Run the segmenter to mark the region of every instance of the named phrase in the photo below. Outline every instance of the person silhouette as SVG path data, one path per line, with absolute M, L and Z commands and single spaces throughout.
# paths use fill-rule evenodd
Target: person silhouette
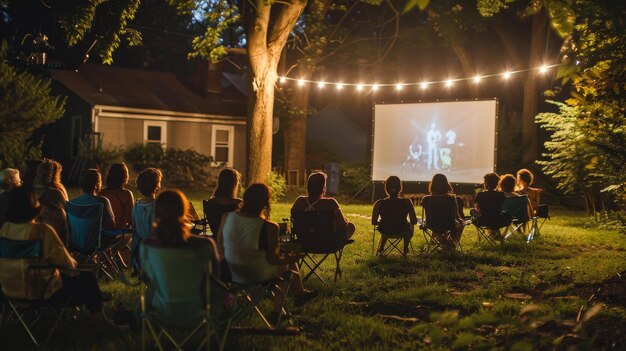
M 436 128 L 436 124 L 431 122 L 431 127 L 426 136 L 427 141 L 428 145 L 428 158 L 427 156 L 428 164 L 428 168 L 430 171 L 433 167 L 435 170 L 439 170 L 439 164 L 438 166 L 439 158 L 439 154 L 437 144 L 442 138 L 441 133 Z

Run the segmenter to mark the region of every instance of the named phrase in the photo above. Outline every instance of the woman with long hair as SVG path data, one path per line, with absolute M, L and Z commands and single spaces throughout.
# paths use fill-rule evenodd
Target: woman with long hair
M 435 174 L 432 179 L 428 187 L 430 195 L 425 196 L 422 200 L 421 204 L 428 215 L 428 208 L 446 209 L 452 209 L 449 212 L 449 218 L 444 218 L 447 222 L 451 223 L 451 227 L 452 233 L 451 238 L 452 242 L 445 243 L 448 249 L 453 249 L 459 245 L 464 227 L 462 223 L 464 219 L 461 215 L 462 211 L 459 211 L 459 202 L 457 196 L 453 193 L 453 189 L 444 174 Z M 437 213 L 437 215 L 443 215 L 443 211 L 442 213 Z M 428 218 L 425 219 L 428 223 Z
M 132 212 L 134 201 L 133 193 L 125 187 L 128 183 L 129 173 L 127 166 L 122 162 L 113 164 L 109 168 L 106 179 L 106 187 L 100 191 L 99 195 L 107 198 L 111 204 L 112 211 L 115 217 L 115 229 L 124 229 L 130 227 L 132 220 Z
M 374 205 L 372 213 L 372 224 L 378 226 L 378 230 L 381 234 L 381 241 L 378 250 L 379 254 L 383 252 L 387 240 L 386 235 L 400 235 L 404 237 L 404 255 L 408 254 L 409 244 L 413 234 L 413 226 L 417 223 L 417 219 L 413 205 L 411 201 L 401 196 L 402 188 L 402 183 L 399 177 L 395 176 L 390 176 L 385 182 L 385 191 L 388 197 L 378 200 Z
M 67 195 L 57 188 L 54 181 L 58 167 L 54 161 L 49 159 L 45 159 L 38 165 L 33 182 L 33 189 L 39 201 L 42 205 L 43 211 L 40 220 L 42 222 L 51 225 L 62 239 L 66 239 L 66 220 L 65 205 L 67 201 Z
M 243 200 L 237 197 L 237 193 L 239 189 L 240 180 L 241 176 L 239 172 L 232 168 L 225 168 L 219 173 L 217 186 L 211 198 L 204 202 L 204 210 L 210 229 L 216 240 L 222 218 L 225 213 L 232 212 L 240 208 Z

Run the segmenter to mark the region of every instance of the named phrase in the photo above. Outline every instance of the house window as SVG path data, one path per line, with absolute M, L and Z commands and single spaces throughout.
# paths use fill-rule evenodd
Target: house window
M 164 145 L 167 143 L 167 123 L 158 121 L 144 121 L 144 143 L 156 143 Z
M 234 139 L 234 126 L 227 126 L 215 125 L 212 129 L 212 143 L 211 147 L 214 163 L 221 165 L 223 164 L 231 168 L 233 163 Z
M 75 158 L 78 156 L 81 139 L 82 131 L 82 116 L 78 115 L 73 115 L 71 119 L 71 145 L 70 154 L 71 158 Z

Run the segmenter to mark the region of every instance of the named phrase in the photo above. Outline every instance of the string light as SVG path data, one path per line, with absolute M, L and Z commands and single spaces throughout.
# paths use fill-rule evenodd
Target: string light
M 430 84 L 439 84 L 451 89 L 455 82 L 470 81 L 476 84 L 480 83 L 484 79 L 489 78 L 500 77 L 508 81 L 515 74 L 531 71 L 539 72 L 542 74 L 548 73 L 549 69 L 558 66 L 559 64 L 544 65 L 539 67 L 510 71 L 506 71 L 501 73 L 482 75 L 477 75 L 472 77 L 462 78 L 450 78 L 445 80 L 402 83 L 357 83 L 331 82 L 307 80 L 300 78 L 291 78 L 287 76 L 281 76 L 278 81 L 282 84 L 288 83 L 288 81 L 292 81 L 296 82 L 298 86 L 302 87 L 306 84 L 316 84 L 320 89 L 329 84 L 335 86 L 337 90 L 341 90 L 347 86 L 354 86 L 357 91 L 363 91 L 366 87 L 370 87 L 372 91 L 380 90 L 378 88 L 392 87 L 399 91 L 403 90 L 405 86 L 419 86 L 422 90 L 426 90 Z

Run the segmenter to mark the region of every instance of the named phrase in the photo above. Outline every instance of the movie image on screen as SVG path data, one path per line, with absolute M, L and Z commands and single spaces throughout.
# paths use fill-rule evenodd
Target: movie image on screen
M 374 129 L 372 175 L 372 181 L 382 181 L 392 175 L 398 176 L 404 181 L 430 181 L 435 173 L 444 173 L 452 183 L 482 183 L 483 175 L 494 170 L 495 160 L 496 100 L 483 101 L 468 101 L 425 103 L 376 104 L 374 108 Z

